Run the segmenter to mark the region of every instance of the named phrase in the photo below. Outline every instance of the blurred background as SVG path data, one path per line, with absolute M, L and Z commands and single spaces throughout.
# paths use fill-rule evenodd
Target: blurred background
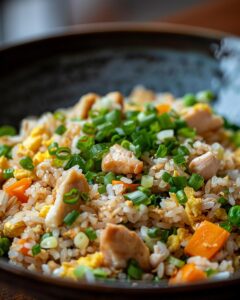
M 42 36 L 54 32 L 67 30 L 67 26 L 103 22 L 115 22 L 119 21 L 140 22 L 165 22 L 197 26 L 214 29 L 221 30 L 235 34 L 240 34 L 240 0 L 135 0 L 0 0 L 0 44 L 18 41 L 23 39 Z

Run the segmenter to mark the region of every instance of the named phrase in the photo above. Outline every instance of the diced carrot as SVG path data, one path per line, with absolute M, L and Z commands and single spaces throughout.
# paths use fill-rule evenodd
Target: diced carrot
M 28 256 L 28 253 L 29 249 L 25 247 L 22 247 L 20 250 L 21 253 L 26 256 L 27 254 Z
M 203 280 L 207 278 L 206 274 L 200 269 L 199 269 L 193 264 L 186 264 L 180 269 L 176 275 L 169 280 L 169 284 L 171 285 L 174 284 L 189 283 Z
M 29 178 L 24 178 L 20 180 L 9 186 L 5 188 L 5 190 L 8 194 L 12 196 L 16 196 L 22 203 L 26 203 L 28 199 L 28 198 L 25 194 L 26 188 L 27 190 L 30 186 L 32 182 L 33 181 Z
M 112 181 L 112 185 L 122 184 L 124 187 L 124 191 L 135 191 L 140 184 L 129 184 L 122 181 L 114 180 Z
M 156 108 L 159 114 L 161 114 L 169 112 L 171 108 L 171 105 L 168 103 L 161 103 L 157 105 Z
M 185 253 L 192 256 L 201 256 L 205 257 L 209 259 L 213 257 L 223 246 L 224 244 L 227 240 L 230 234 L 229 232 L 219 226 L 208 221 L 205 221 L 201 223 L 201 224 L 196 230 L 189 242 L 185 248 Z

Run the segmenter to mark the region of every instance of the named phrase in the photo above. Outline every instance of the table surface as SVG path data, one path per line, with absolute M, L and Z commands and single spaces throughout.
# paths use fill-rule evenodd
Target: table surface
M 218 0 L 214 1 L 210 1 L 204 4 L 200 4 L 171 16 L 166 17 L 160 21 L 166 21 L 170 23 L 179 24 L 189 25 L 213 29 L 231 33 L 236 35 L 240 35 L 240 0 Z

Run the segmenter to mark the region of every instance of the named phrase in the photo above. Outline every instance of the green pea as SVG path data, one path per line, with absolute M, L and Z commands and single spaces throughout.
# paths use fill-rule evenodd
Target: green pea
M 232 207 L 231 207 L 228 213 L 228 217 L 229 221 L 232 225 L 240 227 L 240 205 L 236 205 Z

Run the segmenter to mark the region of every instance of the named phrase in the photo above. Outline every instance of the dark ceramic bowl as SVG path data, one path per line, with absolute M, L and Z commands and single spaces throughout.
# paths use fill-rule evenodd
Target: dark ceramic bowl
M 66 34 L 53 36 L 19 45 L 13 45 L 0 50 L 0 111 L 1 123 L 17 125 L 22 118 L 28 115 L 38 115 L 46 111 L 50 111 L 60 107 L 69 106 L 78 100 L 80 95 L 92 91 L 103 94 L 114 90 L 118 90 L 127 95 L 135 85 L 141 84 L 156 91 L 169 91 L 178 97 L 188 92 L 196 92 L 200 90 L 211 89 L 217 94 L 215 109 L 222 113 L 234 122 L 239 122 L 238 113 L 240 109 L 240 43 L 238 39 L 221 33 L 198 30 L 184 27 L 164 25 L 127 25 L 103 25 L 75 28 Z M 230 299 L 234 297 L 235 291 L 240 283 L 239 273 L 226 280 L 208 282 L 189 286 L 169 287 L 165 284 L 139 283 L 133 286 L 119 282 L 89 284 L 82 282 L 73 282 L 52 278 L 29 272 L 10 265 L 5 260 L 0 260 L 0 282 L 13 290 L 20 289 L 41 299 L 133 299 Z

